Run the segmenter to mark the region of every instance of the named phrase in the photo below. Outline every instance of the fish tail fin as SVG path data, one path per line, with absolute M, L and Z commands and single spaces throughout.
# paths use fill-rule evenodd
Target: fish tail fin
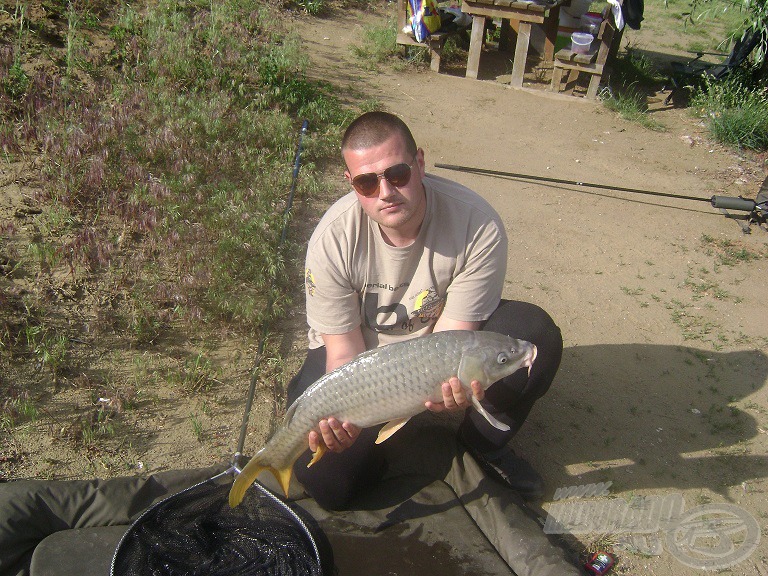
M 263 470 L 268 469 L 268 466 L 264 465 L 259 461 L 258 457 L 254 457 L 249 461 L 245 467 L 237 476 L 233 484 L 229 494 L 229 505 L 233 508 L 240 504 L 248 487 L 255 482 L 256 478 Z
M 287 498 L 289 491 L 289 487 L 292 476 L 293 465 L 292 464 L 282 470 L 262 463 L 258 459 L 258 457 L 254 457 L 245 467 L 240 473 L 235 480 L 229 494 L 229 505 L 233 508 L 240 504 L 244 497 L 246 491 L 256 480 L 259 474 L 265 470 L 270 471 L 280 485 Z

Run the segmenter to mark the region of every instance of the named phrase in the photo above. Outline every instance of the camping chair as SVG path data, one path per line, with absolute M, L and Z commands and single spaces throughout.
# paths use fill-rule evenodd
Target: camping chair
M 584 73 L 589 75 L 590 79 L 585 98 L 594 99 L 597 95 L 599 86 L 609 60 L 614 56 L 623 32 L 617 30 L 613 15 L 609 7 L 602 12 L 603 19 L 591 49 L 587 54 L 576 53 L 569 48 L 560 49 L 555 55 L 552 79 L 550 89 L 554 92 L 560 92 L 564 71 L 569 71 L 565 86 L 565 90 L 573 95 L 573 88 L 580 74 Z
M 743 64 L 761 40 L 761 34 L 759 30 L 754 29 L 744 35 L 736 42 L 730 54 L 706 52 L 696 52 L 696 57 L 684 63 L 676 62 L 671 62 L 672 72 L 668 82 L 673 86 L 664 102 L 665 106 L 669 104 L 680 89 L 693 82 L 706 78 L 713 80 L 721 80 L 736 68 Z M 703 55 L 728 56 L 721 64 L 714 64 L 702 61 Z

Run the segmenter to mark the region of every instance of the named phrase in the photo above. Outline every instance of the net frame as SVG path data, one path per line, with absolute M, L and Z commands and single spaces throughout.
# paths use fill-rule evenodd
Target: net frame
M 255 483 L 240 506 L 234 509 L 229 507 L 226 496 L 230 483 L 221 482 L 227 477 L 239 473 L 239 468 L 232 466 L 227 470 L 161 500 L 146 510 L 134 521 L 118 543 L 110 567 L 110 576 L 205 574 L 213 576 L 252 574 L 299 575 L 322 576 L 328 563 L 321 553 L 315 535 L 306 522 L 294 509 L 259 483 Z M 239 551 L 241 546 L 260 552 L 247 559 Z M 200 506 L 209 509 L 210 517 L 195 515 Z M 274 539 L 268 547 L 262 545 L 265 531 Z M 156 558 L 151 562 L 146 561 L 152 554 Z M 221 496 L 211 496 L 217 489 Z M 202 571 L 198 572 L 193 564 L 200 566 Z M 210 521 L 214 515 L 221 521 Z M 178 530 L 180 521 L 184 529 Z M 215 541 L 216 547 L 208 546 Z

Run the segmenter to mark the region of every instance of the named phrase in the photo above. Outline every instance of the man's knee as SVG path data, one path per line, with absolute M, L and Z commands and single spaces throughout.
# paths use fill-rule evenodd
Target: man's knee
M 531 303 L 520 301 L 503 301 L 484 325 L 483 330 L 498 332 L 509 335 L 513 337 L 531 342 L 538 347 L 540 351 L 557 358 L 558 363 L 562 353 L 563 343 L 561 331 L 550 315 L 540 307 Z
M 348 508 L 356 492 L 356 487 L 350 483 L 348 478 L 336 478 L 312 476 L 311 472 L 303 473 L 296 468 L 296 474 L 297 478 L 301 483 L 307 494 L 315 500 L 323 509 L 336 511 L 343 510 Z

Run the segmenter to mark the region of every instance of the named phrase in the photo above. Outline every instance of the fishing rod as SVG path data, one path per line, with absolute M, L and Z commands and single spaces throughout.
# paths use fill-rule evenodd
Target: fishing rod
M 748 220 L 759 223 L 765 223 L 768 212 L 768 199 L 762 199 L 758 194 L 758 201 L 740 197 L 719 196 L 715 195 L 708 198 L 660 192 L 624 187 L 548 177 L 530 175 L 510 172 L 471 167 L 437 163 L 434 167 L 451 170 L 484 175 L 516 178 L 528 180 L 580 186 L 590 188 L 609 189 L 624 192 L 684 200 L 707 202 L 712 206 L 719 209 L 729 216 L 725 210 L 735 210 L 749 212 Z M 767 178 L 761 189 L 766 188 Z
M 263 355 L 269 330 L 268 324 L 274 302 L 274 296 L 270 293 L 267 305 L 267 313 L 262 328 L 262 332 L 257 351 L 256 360 L 252 369 L 248 393 L 246 401 L 237 449 L 233 457 L 233 464 L 239 474 L 240 468 L 240 461 L 245 442 L 249 417 L 256 389 L 258 371 Z M 283 213 L 283 226 L 277 249 L 281 249 L 286 239 L 290 214 L 292 207 L 299 172 L 303 138 L 308 129 L 308 120 L 304 119 L 301 128 L 294 163 L 291 186 L 285 209 Z

